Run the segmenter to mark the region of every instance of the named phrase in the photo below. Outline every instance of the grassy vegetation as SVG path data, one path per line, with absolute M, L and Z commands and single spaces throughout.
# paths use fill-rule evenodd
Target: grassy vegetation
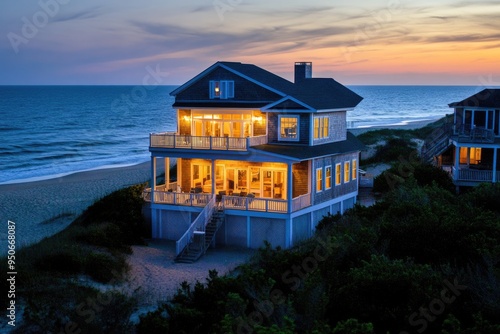
M 141 197 L 143 185 L 138 185 L 114 192 L 92 205 L 65 230 L 34 245 L 19 250 L 16 255 L 16 268 L 18 273 L 16 284 L 17 303 L 25 305 L 24 320 L 22 325 L 16 327 L 16 333 L 58 332 L 67 325 L 73 323 L 84 333 L 128 333 L 132 327 L 128 321 L 135 304 L 133 300 L 117 292 L 104 293 L 95 288 L 78 285 L 80 280 L 111 284 L 119 283 L 127 272 L 126 255 L 131 253 L 131 244 L 144 244 L 144 237 L 149 237 L 147 228 L 141 213 L 143 201 Z M 5 259 L 1 261 L 2 271 L 7 272 Z M 7 291 L 6 282 L 2 281 L 2 291 Z M 6 305 L 2 298 L 2 307 Z
M 408 130 L 402 129 L 391 129 L 389 128 L 370 131 L 363 133 L 357 136 L 365 145 L 372 145 L 382 140 L 388 140 L 392 138 L 399 138 L 404 140 L 409 141 L 415 138 L 420 139 L 424 139 L 428 137 L 434 131 L 439 128 L 445 123 L 453 122 L 453 115 L 448 115 L 444 117 L 419 129 Z
M 137 333 L 257 333 L 261 334 L 324 333 L 366 334 L 381 333 L 449 333 L 464 334 L 500 332 L 497 317 L 500 312 L 500 185 L 485 185 L 461 196 L 440 187 L 437 182 L 423 182 L 420 186 L 413 176 L 403 176 L 405 181 L 387 193 L 384 198 L 372 207 L 358 206 L 342 215 L 324 217 L 313 238 L 289 250 L 273 248 L 268 244 L 248 263 L 240 267 L 236 274 L 224 276 L 211 272 L 206 284 L 183 284 L 171 302 L 161 305 L 158 310 L 141 317 Z M 418 179 L 431 180 L 436 177 L 432 170 L 423 167 Z M 485 203 L 474 207 L 474 198 L 484 199 Z

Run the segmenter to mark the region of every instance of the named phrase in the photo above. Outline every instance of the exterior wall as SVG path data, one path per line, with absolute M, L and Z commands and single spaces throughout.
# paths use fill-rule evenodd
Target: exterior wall
M 308 188 L 309 179 L 308 174 L 308 169 L 309 161 L 304 161 L 297 164 L 292 164 L 293 181 L 293 185 L 292 194 L 293 198 L 297 197 L 301 195 L 307 194 L 309 189 Z
M 281 246 L 279 247 L 286 248 L 285 239 L 286 230 L 285 225 L 285 219 L 273 219 L 257 217 L 250 217 L 250 248 L 255 249 L 261 247 L 266 240 L 274 247 Z
M 191 135 L 191 110 L 182 109 L 178 109 L 178 120 L 179 134 L 184 135 Z M 185 119 L 187 118 L 188 120 Z
M 181 159 L 181 165 L 180 167 L 182 171 L 181 184 L 182 191 L 187 192 L 189 192 L 191 187 L 191 165 L 192 159 Z
M 281 96 L 247 80 L 227 70 L 219 67 L 194 83 L 176 96 L 176 100 L 179 101 L 212 101 L 219 103 L 222 101 L 241 100 L 248 101 L 275 101 L 281 98 Z M 209 82 L 212 80 L 230 80 L 234 81 L 234 99 L 223 100 L 217 99 L 210 100 L 209 91 Z M 207 102 L 207 106 L 209 106 L 211 102 Z
M 309 114 L 298 114 L 288 113 L 282 112 L 284 113 L 268 113 L 268 142 L 271 143 L 296 144 L 309 145 L 310 129 L 310 119 Z M 295 116 L 299 116 L 299 123 L 298 127 L 299 131 L 299 141 L 278 141 L 279 126 L 278 115 Z
M 294 218 L 292 222 L 292 229 L 293 241 L 295 245 L 300 242 L 303 241 L 312 236 L 312 231 L 310 226 L 311 224 L 311 213 L 308 213 Z
M 328 143 L 342 141 L 346 140 L 347 136 L 346 114 L 345 110 L 340 112 L 324 113 L 314 115 L 313 120 L 313 145 L 323 144 Z M 327 116 L 329 120 L 329 136 L 325 138 L 314 139 L 314 117 L 323 117 Z
M 285 219 L 269 218 L 257 216 L 252 216 L 252 212 L 248 212 L 248 216 L 241 215 L 226 214 L 225 222 L 218 231 L 216 242 L 217 245 L 222 245 L 244 247 L 255 249 L 261 247 L 265 241 L 270 242 L 273 247 L 279 246 L 284 248 L 286 245 L 285 241 L 286 231 Z
M 352 154 L 337 155 L 315 159 L 313 160 L 312 177 L 313 179 L 311 192 L 313 193 L 313 204 L 317 204 L 357 191 L 358 187 L 358 180 L 352 180 L 352 175 L 350 177 L 350 182 L 346 183 L 344 181 L 344 162 L 350 161 L 351 174 L 352 174 L 352 159 L 356 159 L 359 167 L 359 153 L 350 153 Z M 325 189 L 323 185 L 323 191 L 317 192 L 316 187 L 316 168 L 322 168 L 323 172 L 323 184 L 325 183 L 324 172 L 326 166 L 332 166 L 332 187 L 329 189 Z M 340 185 L 335 185 L 335 178 L 336 174 L 335 167 L 339 162 L 341 165 L 341 181 Z
M 253 117 L 262 119 L 259 121 L 255 120 L 253 123 L 253 135 L 256 136 L 266 135 L 267 131 L 266 120 L 266 114 L 261 112 L 262 111 L 254 111 L 253 113 Z
M 215 243 L 216 247 L 221 245 L 242 247 L 255 249 L 261 247 L 266 240 L 274 247 L 278 246 L 285 248 L 295 245 L 312 236 L 319 221 L 329 214 L 342 213 L 355 204 L 356 191 L 343 197 L 305 209 L 304 213 L 290 219 L 291 231 L 291 240 L 287 244 L 287 218 L 265 217 L 262 213 L 249 211 L 234 213 L 226 212 L 225 221 L 217 233 Z M 178 240 L 185 232 L 198 215 L 201 209 L 188 211 L 181 207 L 161 209 L 157 207 L 152 209 L 152 237 L 170 240 Z
M 172 210 L 152 209 L 152 210 L 157 212 L 151 216 L 156 217 L 155 221 L 152 221 L 152 238 L 159 238 L 169 240 L 178 240 L 186 231 L 189 227 L 192 222 L 196 217 L 198 213 L 194 212 Z

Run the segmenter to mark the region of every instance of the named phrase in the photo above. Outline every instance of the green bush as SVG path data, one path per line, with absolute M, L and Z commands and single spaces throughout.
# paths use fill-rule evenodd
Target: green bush
M 121 255 L 117 255 L 113 256 L 109 254 L 98 252 L 92 252 L 87 256 L 86 261 L 85 268 L 84 272 L 97 282 L 107 283 L 113 280 L 118 281 L 121 277 L 123 272 L 125 272 L 128 268 L 126 261 Z

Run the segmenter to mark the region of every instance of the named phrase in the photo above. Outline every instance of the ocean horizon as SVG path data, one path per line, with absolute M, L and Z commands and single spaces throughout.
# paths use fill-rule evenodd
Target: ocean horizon
M 172 106 L 174 98 L 168 94 L 178 86 L 159 86 L 151 87 L 120 85 L 108 86 L 0 86 L 0 134 L 3 142 L 0 148 L 0 184 L 37 181 L 90 170 L 128 166 L 149 161 L 149 133 L 177 130 L 175 110 Z M 354 85 L 348 87 L 365 99 L 354 110 L 347 113 L 348 128 L 365 128 L 408 124 L 415 122 L 436 120 L 452 112 L 448 104 L 465 98 L 484 89 L 479 86 L 434 86 Z

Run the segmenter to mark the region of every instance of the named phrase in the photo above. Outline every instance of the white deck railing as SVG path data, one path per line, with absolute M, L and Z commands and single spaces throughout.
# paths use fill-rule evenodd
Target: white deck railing
M 192 223 L 188 229 L 180 239 L 176 241 L 176 256 L 178 256 L 191 241 L 193 237 L 195 231 L 205 231 L 206 225 L 213 213 L 215 206 L 215 195 L 210 195 L 211 199 L 206 203 L 204 208 Z M 196 195 L 195 193 L 190 195 Z
M 185 193 L 171 192 L 159 190 L 155 190 L 154 195 L 154 203 L 190 206 L 194 206 L 203 207 L 209 202 L 212 195 L 203 193 Z M 151 203 L 151 189 L 149 188 L 144 190 L 143 195 L 144 200 Z
M 245 210 L 278 213 L 288 213 L 288 201 L 281 199 L 258 198 L 235 196 L 222 196 L 222 204 L 225 209 Z M 213 195 L 204 193 L 181 193 L 161 191 L 155 190 L 155 203 L 188 206 L 204 207 L 211 199 Z M 292 199 L 292 212 L 298 211 L 311 205 L 311 194 L 309 193 Z M 144 189 L 143 195 L 144 201 L 151 202 L 151 189 Z
M 238 151 L 245 150 L 249 147 L 268 143 L 267 142 L 267 135 L 243 138 L 239 137 L 222 137 L 200 136 L 181 135 L 172 133 L 159 133 L 157 134 L 150 134 L 150 147 L 165 148 L 193 149 L 228 150 L 236 150 Z
M 267 212 L 286 213 L 288 212 L 288 204 L 287 200 L 275 199 L 258 198 L 235 196 L 223 196 L 222 199 L 224 209 L 246 210 Z
M 479 170 L 467 168 L 459 168 L 458 173 L 458 180 L 463 181 L 487 182 L 492 182 L 493 180 L 493 171 L 491 170 Z M 452 175 L 456 175 L 456 168 L 452 166 Z
M 292 211 L 294 212 L 302 209 L 311 205 L 311 194 L 309 193 L 297 197 L 292 199 Z

